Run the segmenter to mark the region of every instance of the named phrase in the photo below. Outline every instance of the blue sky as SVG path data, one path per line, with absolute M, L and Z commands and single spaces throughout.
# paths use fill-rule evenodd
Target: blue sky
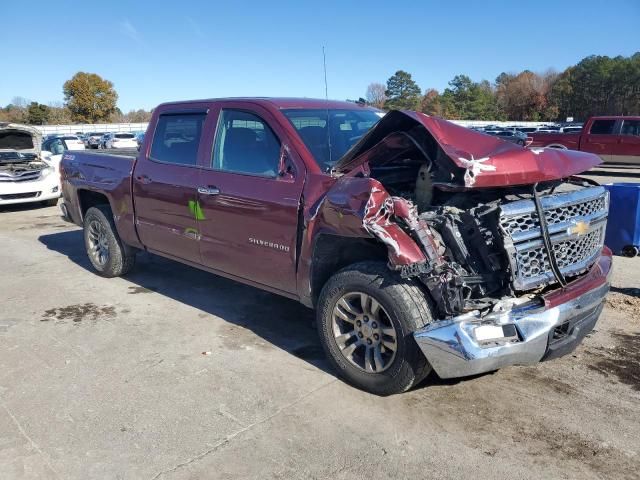
M 346 1 L 222 1 L 83 2 L 32 0 L 28 2 L 2 2 L 2 28 L 0 32 L 3 66 L 0 72 L 0 105 L 7 105 L 15 95 L 44 103 L 63 100 L 62 84 L 77 71 L 95 72 L 113 82 L 119 95 L 119 107 L 124 111 L 136 108 L 151 108 L 162 101 L 229 96 L 290 96 L 323 97 L 322 46 L 326 48 L 329 97 L 339 99 L 363 97 L 368 84 L 375 81 L 383 83 L 399 68 L 410 72 L 423 90 L 432 87 L 442 90 L 455 74 L 465 73 L 475 80 L 494 79 L 501 71 L 563 69 L 590 54 L 626 56 L 640 50 L 640 0 L 499 2 L 490 0 L 434 2 Z

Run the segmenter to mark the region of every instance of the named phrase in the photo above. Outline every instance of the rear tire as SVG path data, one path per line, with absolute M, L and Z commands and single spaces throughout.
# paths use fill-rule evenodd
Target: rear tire
M 129 247 L 122 243 L 116 229 L 111 210 L 108 205 L 99 205 L 88 209 L 84 216 L 83 226 L 86 251 L 90 261 L 98 274 L 107 278 L 117 277 L 128 273 L 133 267 L 135 263 L 135 252 Z
M 339 376 L 355 387 L 377 395 L 389 395 L 404 392 L 417 384 L 429 374 L 432 368 L 414 340 L 413 333 L 432 321 L 431 310 L 427 298 L 415 282 L 401 278 L 381 262 L 362 262 L 348 266 L 331 277 L 320 294 L 317 311 L 317 325 L 322 345 L 329 360 Z

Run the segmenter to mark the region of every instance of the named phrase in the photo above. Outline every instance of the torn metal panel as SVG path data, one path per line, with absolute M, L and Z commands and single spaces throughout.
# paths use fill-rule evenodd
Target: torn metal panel
M 389 259 L 392 266 L 397 267 L 417 263 L 424 263 L 427 259 L 411 237 L 404 231 L 391 218 L 395 210 L 395 200 L 382 187 L 373 186 L 366 204 L 362 221 L 365 230 L 385 244 L 389 251 Z
M 338 161 L 334 168 L 337 173 L 347 173 L 366 164 L 370 166 L 385 161 L 407 149 L 409 144 L 407 139 L 401 140 L 399 134 L 403 133 L 410 136 L 412 143 L 418 145 L 435 165 L 449 174 L 451 183 L 467 188 L 492 187 L 523 185 L 565 178 L 585 171 L 602 162 L 599 157 L 590 153 L 555 149 L 528 149 L 492 136 L 477 132 L 436 117 L 409 111 L 391 111 Z
M 321 232 L 338 233 L 343 236 L 358 237 L 372 237 L 381 241 L 389 250 L 389 263 L 395 267 L 425 262 L 426 258 L 421 249 L 411 237 L 391 218 L 394 214 L 394 199 L 376 179 L 363 177 L 344 177 L 339 179 L 323 198 L 317 201 L 315 208 L 310 209 L 306 217 L 307 235 L 311 238 Z

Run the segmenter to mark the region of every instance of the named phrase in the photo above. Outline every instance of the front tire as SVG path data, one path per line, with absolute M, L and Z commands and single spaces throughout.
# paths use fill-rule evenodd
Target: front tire
M 54 207 L 57 206 L 59 198 L 55 198 L 53 199 L 49 199 L 42 202 L 44 206 L 50 207 Z
M 415 282 L 401 278 L 381 262 L 360 262 L 347 267 L 330 278 L 320 294 L 317 311 L 317 326 L 322 344 L 329 361 L 341 377 L 355 387 L 377 395 L 389 395 L 404 392 L 417 384 L 427 376 L 431 367 L 412 336 L 414 332 L 432 321 L 431 310 L 425 295 Z
M 85 246 L 90 261 L 97 273 L 104 277 L 110 278 L 124 275 L 132 269 L 135 263 L 135 255 L 130 248 L 123 244 L 118 235 L 110 208 L 105 205 L 100 205 L 89 208 L 85 214 L 83 223 Z

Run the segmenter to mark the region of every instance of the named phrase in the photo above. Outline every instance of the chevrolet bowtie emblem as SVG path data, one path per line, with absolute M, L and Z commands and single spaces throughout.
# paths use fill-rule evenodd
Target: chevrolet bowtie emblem
M 569 234 L 581 236 L 586 234 L 589 230 L 589 222 L 582 221 L 578 221 L 567 229 L 567 233 Z

